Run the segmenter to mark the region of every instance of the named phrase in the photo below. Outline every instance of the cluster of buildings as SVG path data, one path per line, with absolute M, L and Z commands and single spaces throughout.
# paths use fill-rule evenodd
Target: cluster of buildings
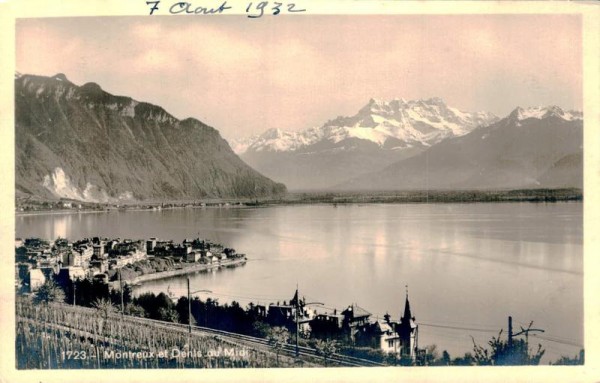
M 19 290 L 27 292 L 35 292 L 49 279 L 64 281 L 74 281 L 78 279 L 96 279 L 107 283 L 118 269 L 142 261 L 157 258 L 168 259 L 175 268 L 181 268 L 198 263 L 207 264 L 244 256 L 233 249 L 202 239 L 186 239 L 181 243 L 177 243 L 151 238 L 147 240 L 113 239 L 94 237 L 73 242 L 60 238 L 50 242 L 39 238 L 16 239 L 16 271 Z M 375 318 L 366 310 L 355 304 L 350 305 L 344 310 L 329 309 L 309 303 L 298 297 L 298 290 L 289 302 L 252 306 L 256 314 L 272 326 L 284 326 L 306 338 L 338 339 L 357 347 L 367 347 L 394 354 L 401 359 L 414 361 L 420 352 L 418 348 L 418 329 L 411 311 L 407 292 L 403 315 L 396 321 L 386 314 L 383 319 Z
M 418 348 L 418 327 L 412 314 L 407 292 L 403 315 L 396 321 L 392 320 L 391 316 L 386 314 L 383 319 L 373 318 L 369 312 L 355 304 L 350 305 L 343 311 L 333 310 L 310 304 L 306 304 L 305 300 L 298 297 L 298 290 L 289 302 L 278 303 L 267 305 L 255 305 L 254 310 L 272 326 L 285 326 L 294 331 L 298 330 L 300 335 L 305 338 L 313 337 L 318 338 L 342 340 L 346 343 L 358 347 L 367 347 L 394 354 L 400 359 L 414 361 L 423 351 Z
M 16 271 L 18 287 L 27 292 L 34 292 L 50 278 L 58 276 L 60 280 L 97 279 L 108 282 L 111 276 L 115 275 L 117 269 L 142 261 L 157 258 L 167 259 L 176 268 L 183 268 L 193 263 L 214 263 L 230 258 L 244 257 L 244 254 L 237 254 L 234 248 L 226 248 L 219 244 L 200 239 L 187 239 L 178 244 L 171 241 L 164 241 L 153 237 L 147 240 L 113 239 L 94 237 L 72 242 L 61 238 L 51 241 L 38 238 L 29 238 L 24 240 L 17 238 L 15 242 L 16 254 Z

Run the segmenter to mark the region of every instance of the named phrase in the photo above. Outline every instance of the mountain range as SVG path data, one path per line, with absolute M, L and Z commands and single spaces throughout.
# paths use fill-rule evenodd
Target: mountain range
M 217 130 L 193 118 L 179 120 L 158 106 L 105 92 L 98 84 L 90 82 L 78 87 L 61 74 L 50 77 L 15 74 L 15 131 L 16 143 L 15 168 L 17 196 L 34 196 L 44 198 L 64 198 L 94 202 L 225 197 L 252 197 L 280 195 L 287 190 L 283 184 L 274 182 L 245 164 L 233 151 Z
M 372 99 L 353 116 L 345 117 L 341 116 L 326 122 L 323 126 L 310 128 L 299 132 L 288 132 L 277 129 L 271 129 L 260 135 L 232 142 L 233 149 L 246 162 L 264 174 L 285 184 L 291 189 L 325 189 L 357 176 L 375 172 L 397 161 L 414 156 L 447 139 L 462 136 L 481 126 L 486 126 L 498 120 L 497 116 L 487 112 L 464 112 L 448 106 L 439 97 L 422 100 L 411 100 L 397 99 L 386 101 Z
M 449 106 L 439 98 L 383 101 L 372 99 L 353 116 L 335 118 L 320 126 L 293 133 L 273 128 L 252 138 L 233 141 L 230 146 L 215 129 L 193 118 L 178 120 L 159 106 L 108 93 L 95 83 L 75 85 L 62 73 L 51 77 L 15 74 L 15 160 L 16 192 L 18 197 L 34 196 L 44 199 L 63 198 L 94 202 L 137 201 L 153 199 L 247 198 L 280 196 L 286 192 L 286 185 L 295 190 L 373 191 L 378 190 L 486 189 L 583 187 L 583 117 L 581 112 L 561 110 L 558 106 L 526 108 L 518 108 L 502 119 L 488 112 L 464 112 Z
M 380 171 L 356 177 L 335 186 L 338 190 L 380 190 L 487 189 L 544 188 L 583 187 L 583 118 L 581 112 L 563 110 L 555 105 L 550 107 L 517 108 L 506 117 L 486 127 L 481 127 L 463 136 L 448 139 L 413 157 L 391 164 Z
M 583 187 L 583 117 L 581 111 L 563 111 L 559 106 L 518 108 L 502 119 L 488 112 L 467 113 L 448 106 L 438 97 L 425 100 L 406 101 L 397 99 L 386 102 L 373 99 L 354 116 L 336 118 L 319 127 L 297 132 L 288 132 L 272 129 L 260 135 L 233 143 L 232 147 L 247 163 L 273 179 L 286 183 L 291 189 L 302 190 L 328 189 L 333 190 L 384 190 L 481 189 Z

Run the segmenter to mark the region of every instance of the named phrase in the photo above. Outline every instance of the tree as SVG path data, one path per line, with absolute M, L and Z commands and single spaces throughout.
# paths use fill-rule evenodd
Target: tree
M 148 318 L 159 320 L 164 320 L 163 318 L 166 310 L 173 309 L 174 305 L 171 299 L 165 294 L 161 292 L 160 294 L 156 295 L 153 293 L 145 293 L 133 299 L 133 303 L 140 306 L 144 309 L 146 313 Z M 161 307 L 163 310 L 161 313 Z M 186 309 L 187 312 L 187 306 Z
M 176 323 L 179 323 L 179 315 L 177 311 L 173 308 L 160 307 L 159 310 L 159 320 Z
M 115 312 L 117 311 L 115 307 L 109 299 L 102 298 L 95 300 L 94 303 L 93 302 L 92 307 L 96 308 L 101 314 L 104 319 L 107 319 L 110 314 Z
M 100 299 L 107 299 L 110 297 L 108 284 L 102 282 L 98 280 L 87 279 L 79 279 L 73 282 L 65 275 L 63 279 L 58 281 L 69 293 L 68 300 L 69 303 L 73 303 L 74 294 L 75 296 L 77 305 L 92 307 L 94 302 Z M 118 302 L 120 303 L 120 294 Z
M 528 341 L 521 339 L 512 339 L 512 346 L 506 341 L 501 340 L 502 329 L 497 337 L 493 337 L 488 343 L 491 348 L 489 350 L 476 344 L 473 337 L 474 353 L 474 359 L 477 365 L 538 365 L 545 352 L 542 347 L 539 343 L 537 350 L 533 351 L 529 350 Z
M 382 361 L 386 364 L 392 366 L 397 365 L 399 361 L 398 358 L 397 354 L 393 352 L 387 352 L 384 357 Z
M 316 340 L 315 347 L 317 355 L 323 356 L 326 367 L 329 359 L 337 352 L 337 342 L 334 340 Z
M 254 321 L 252 327 L 252 331 L 251 335 L 258 337 L 264 338 L 269 336 L 270 331 L 270 327 L 267 323 L 260 321 Z
M 585 361 L 585 353 L 584 349 L 581 349 L 578 355 L 575 355 L 572 359 L 571 357 L 563 356 L 559 359 L 557 361 L 549 363 L 552 365 L 583 365 Z
M 449 354 L 445 349 L 442 354 L 441 363 L 443 365 L 447 366 L 451 364 L 451 359 Z
M 418 353 L 416 360 L 416 365 L 423 366 L 436 365 L 439 361 L 437 349 L 437 345 L 433 344 L 427 346 Z M 412 358 L 404 358 L 401 362 L 401 364 L 406 365 L 412 365 Z
M 188 298 L 183 296 L 177 300 L 177 302 L 175 305 L 175 309 L 177 312 L 181 323 L 186 324 L 190 324 L 190 319 L 192 325 L 196 325 L 197 323 L 194 316 L 194 300 L 191 301 L 191 303 L 188 303 Z M 191 311 L 192 315 L 189 319 L 189 311 Z M 196 301 L 199 298 L 195 297 Z M 188 310 L 191 306 L 191 310 Z M 171 296 L 171 294 L 168 295 Z
M 37 303 L 62 302 L 65 302 L 66 296 L 64 290 L 51 279 L 49 279 L 39 288 L 35 295 L 34 301 Z
M 270 332 L 268 336 L 268 341 L 271 346 L 275 351 L 277 360 L 277 365 L 279 365 L 279 353 L 288 342 L 290 335 L 288 329 L 284 327 L 274 327 Z
M 145 318 L 146 316 L 147 318 L 147 314 L 143 307 L 140 306 L 132 303 L 130 303 L 125 306 L 125 314 L 128 315 Z
M 457 366 L 472 366 L 476 364 L 475 360 L 472 355 L 473 354 L 466 352 L 463 357 L 458 357 L 454 359 L 453 359 L 451 364 Z

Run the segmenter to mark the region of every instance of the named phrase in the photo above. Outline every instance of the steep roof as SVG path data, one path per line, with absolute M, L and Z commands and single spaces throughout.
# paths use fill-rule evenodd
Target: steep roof
M 352 304 L 352 305 L 342 312 L 342 314 L 349 314 L 351 313 L 353 318 L 366 317 L 370 316 L 372 314 L 355 304 Z
M 392 332 L 393 330 L 391 326 L 387 323 L 383 321 L 377 321 L 375 324 L 375 328 L 376 328 L 378 332 L 383 333 Z
M 408 297 L 408 293 L 406 296 L 405 304 L 404 313 L 401 319 L 402 320 L 411 319 L 412 317 L 409 300 Z
M 299 301 L 298 303 L 298 289 L 296 289 L 294 296 L 290 301 L 290 305 L 298 305 Z

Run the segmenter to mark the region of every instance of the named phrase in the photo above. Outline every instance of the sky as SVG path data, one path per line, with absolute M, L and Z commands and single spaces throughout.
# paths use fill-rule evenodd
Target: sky
M 353 115 L 372 98 L 387 100 L 395 98 L 414 99 L 440 97 L 449 105 L 465 111 L 490 111 L 502 117 L 518 106 L 557 105 L 566 109 L 582 109 L 582 51 L 581 18 L 576 15 L 313 15 L 268 17 L 255 19 L 232 15 L 211 17 L 166 16 L 146 17 L 91 17 L 18 19 L 16 26 L 16 70 L 22 73 L 52 76 L 62 72 L 76 85 L 94 81 L 108 92 L 159 105 L 177 118 L 194 117 L 219 130 L 226 139 L 244 138 L 274 128 L 296 131 L 318 126 L 340 115 Z

